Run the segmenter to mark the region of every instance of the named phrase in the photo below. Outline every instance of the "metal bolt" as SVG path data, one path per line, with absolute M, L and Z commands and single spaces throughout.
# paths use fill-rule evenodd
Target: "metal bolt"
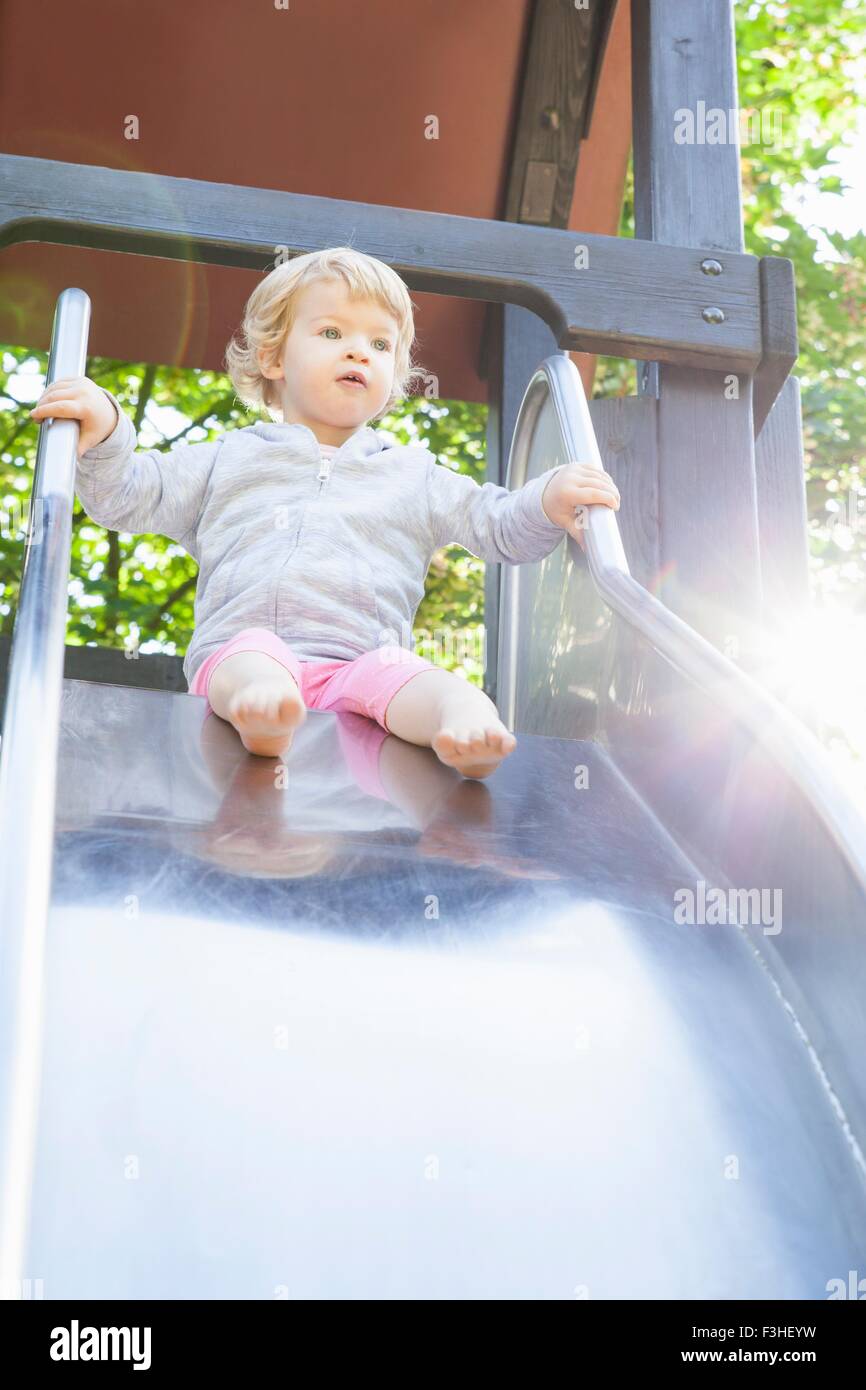
M 701 263 L 701 269 L 704 274 L 709 275 L 716 276 L 721 274 L 723 270 L 721 263 L 717 260 L 712 258 L 706 258 Z
M 702 311 L 702 317 L 704 321 L 710 324 L 720 324 L 725 322 L 726 316 L 723 310 L 714 306 L 707 306 Z

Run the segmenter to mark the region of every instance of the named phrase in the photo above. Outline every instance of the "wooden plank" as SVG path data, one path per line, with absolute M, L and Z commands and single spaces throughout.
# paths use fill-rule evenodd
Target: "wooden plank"
M 755 375 L 754 388 L 754 435 L 759 436 L 778 396 L 796 362 L 799 353 L 796 307 L 796 293 L 793 262 L 785 258 L 762 257 L 759 264 L 761 300 L 763 355 Z
M 651 591 L 656 592 L 660 567 L 658 498 L 657 402 L 648 396 L 603 398 L 590 401 L 589 409 L 605 469 L 613 478 L 620 492 L 621 506 L 616 515 L 629 567 L 633 577 Z
M 506 434 L 504 402 L 503 365 L 504 314 L 506 306 L 489 305 L 486 313 L 483 336 L 482 375 L 488 379 L 488 407 L 486 429 L 486 478 L 500 485 L 505 485 L 508 452 L 513 434 Z M 484 619 L 485 649 L 482 688 L 493 702 L 497 702 L 498 678 L 498 636 L 499 632 L 501 567 L 486 565 L 484 581 Z
M 530 380 L 543 360 L 557 351 L 556 342 L 547 325 L 534 314 L 519 306 L 505 304 L 491 308 L 488 340 L 490 344 L 487 441 L 487 479 L 504 486 L 506 482 L 508 459 L 519 409 Z M 484 689 L 491 699 L 496 700 L 501 565 L 487 565 L 485 573 L 485 607 L 486 667 Z
M 738 111 L 732 7 L 728 0 L 706 0 L 702 3 L 685 5 L 675 0 L 632 0 L 634 168 L 643 172 L 635 182 L 636 236 L 646 235 L 639 228 L 652 228 L 654 240 L 695 249 L 741 251 L 744 246 L 740 182 L 738 129 L 736 124 L 722 143 L 706 139 L 719 133 L 717 127 L 710 128 L 713 111 Z M 688 120 L 684 113 L 693 113 L 694 141 L 688 142 Z M 737 180 L 730 175 L 736 163 Z
M 159 653 L 140 654 L 136 657 L 128 657 L 123 650 L 101 646 L 66 645 L 64 649 L 64 678 L 159 690 L 187 692 L 182 657 Z M 0 636 L 0 701 L 5 701 L 6 680 L 12 640 L 9 635 Z
M 392 264 L 413 290 L 523 305 L 545 319 L 560 348 L 746 372 L 756 368 L 762 353 L 757 257 L 729 254 L 721 282 L 712 286 L 713 301 L 725 312 L 724 322 L 714 326 L 701 315 L 708 302 L 707 283 L 692 249 L 554 228 L 544 228 L 184 179 L 3 154 L 0 160 L 0 246 L 34 240 L 265 270 L 283 245 L 293 254 L 336 244 L 350 244 Z
M 765 621 L 772 628 L 785 624 L 808 606 L 810 595 L 806 492 L 799 381 L 795 376 L 788 376 L 757 440 L 756 459 L 760 547 Z
M 750 394 L 738 400 L 726 398 L 725 376 L 662 366 L 658 416 L 660 552 L 661 576 L 659 595 L 667 605 L 730 656 L 747 661 L 760 636 L 754 628 L 760 613 L 761 594 L 756 491 Z
M 505 203 L 504 221 L 566 228 L 571 207 L 580 146 L 587 129 L 598 68 L 614 6 L 606 0 L 584 9 L 576 9 L 572 0 L 538 0 L 530 9 L 525 61 L 520 83 L 519 109 Z
M 590 85 L 586 100 L 584 124 L 582 139 L 589 139 L 593 114 L 595 110 L 600 78 L 606 56 L 618 0 L 599 0 L 594 7 L 599 12 L 595 38 L 595 54 L 591 72 Z
M 581 141 L 587 133 L 599 68 L 614 9 L 613 0 L 600 0 L 587 9 L 576 9 L 571 0 L 538 0 L 528 9 L 528 29 L 519 88 L 518 112 L 503 209 L 503 221 L 566 229 L 571 209 Z M 479 373 L 488 383 L 487 479 L 505 485 L 510 446 L 521 401 L 531 378 L 544 358 L 558 351 L 558 342 L 547 323 L 522 305 L 488 303 L 480 349 Z M 485 573 L 486 693 L 496 699 L 501 566 L 488 566 Z
M 682 6 L 666 0 L 632 0 L 633 103 L 636 237 L 691 247 L 696 269 L 704 282 L 704 304 L 727 317 L 721 302 L 729 274 L 743 247 L 733 16 L 730 3 Z M 723 373 L 701 369 L 697 356 L 687 367 L 663 362 L 658 371 L 658 414 L 660 595 L 665 603 L 717 645 L 747 663 L 759 637 L 753 625 L 760 611 L 761 592 L 752 408 L 752 369 Z M 706 124 L 714 111 L 734 112 L 722 143 L 708 142 Z M 690 140 L 687 114 L 693 116 Z

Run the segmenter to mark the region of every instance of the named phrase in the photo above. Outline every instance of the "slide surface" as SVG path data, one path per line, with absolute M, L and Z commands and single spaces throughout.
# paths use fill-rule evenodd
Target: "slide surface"
M 675 920 L 676 893 L 702 875 L 598 742 L 520 735 L 516 751 L 484 784 L 448 776 L 432 752 L 375 736 L 359 717 L 309 713 L 277 786 L 273 760 L 253 759 L 199 697 L 66 680 L 63 691 L 53 895 L 48 937 L 43 1080 L 28 1262 L 52 1298 L 826 1298 L 828 1282 L 861 1267 L 866 1243 L 866 1192 L 857 1147 L 841 1121 L 823 1070 L 758 954 L 773 926 L 685 925 Z

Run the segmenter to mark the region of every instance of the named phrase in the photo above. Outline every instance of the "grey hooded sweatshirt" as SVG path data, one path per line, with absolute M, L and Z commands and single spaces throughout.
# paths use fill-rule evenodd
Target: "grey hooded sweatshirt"
M 322 458 L 315 435 L 307 425 L 263 422 L 226 432 L 216 441 L 177 445 L 168 451 L 137 450 L 135 428 L 111 392 L 105 391 L 119 413 L 113 433 L 77 461 L 76 489 L 88 515 L 97 523 L 115 531 L 161 534 L 179 543 L 198 563 L 194 631 L 182 666 L 189 685 L 205 658 L 246 626 L 274 630 L 301 659 L 351 659 L 389 643 L 413 649 L 412 627 L 432 555 L 452 541 L 489 563 L 516 564 L 541 560 L 553 551 L 565 532 L 543 512 L 541 498 L 548 479 L 565 464 L 558 464 L 514 492 L 490 482 L 481 485 L 439 463 L 424 445 L 400 445 L 369 426 L 362 426 L 328 459 Z

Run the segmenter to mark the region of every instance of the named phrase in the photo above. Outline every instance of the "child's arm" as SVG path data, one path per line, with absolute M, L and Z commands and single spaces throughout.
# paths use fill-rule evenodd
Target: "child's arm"
M 45 395 L 49 398 L 32 412 L 36 418 L 77 418 L 80 422 L 82 443 L 98 440 L 79 455 L 74 485 L 88 515 L 97 523 L 115 531 L 162 534 L 180 543 L 194 528 L 200 514 L 215 455 L 222 440 L 188 445 L 180 444 L 166 452 L 156 450 L 136 451 L 136 435 L 133 425 L 112 393 L 85 378 L 75 378 Z M 106 421 L 114 418 L 114 425 L 106 435 Z
M 491 482 L 480 485 L 467 476 L 456 473 L 431 459 L 428 465 L 427 486 L 432 549 L 454 542 L 485 561 L 511 564 L 538 561 L 553 551 L 574 519 L 574 506 L 582 502 L 614 501 L 615 487 L 606 473 L 581 465 L 561 464 L 532 479 L 521 488 L 512 491 Z M 554 510 L 559 519 L 553 520 L 541 501 L 546 492 L 547 504 L 555 494 L 558 500 Z M 566 477 L 548 490 L 548 483 L 563 470 Z M 578 474 L 592 485 L 574 486 Z

